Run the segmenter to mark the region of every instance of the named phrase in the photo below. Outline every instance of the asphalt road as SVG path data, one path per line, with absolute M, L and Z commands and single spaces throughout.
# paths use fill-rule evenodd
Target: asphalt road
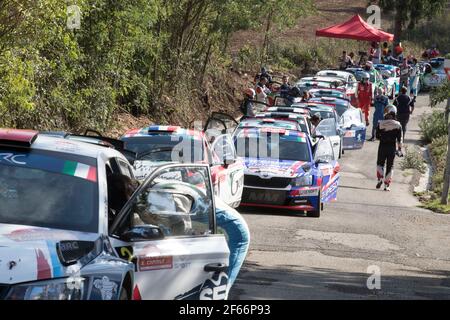
M 347 151 L 341 160 L 342 172 L 337 202 L 327 205 L 319 219 L 295 216 L 288 212 L 281 212 L 240 209 L 248 223 L 251 231 L 251 247 L 244 266 L 235 285 L 230 294 L 230 299 L 450 299 L 450 216 L 435 213 L 418 208 L 419 203 L 412 193 L 411 182 L 414 176 L 408 171 L 401 171 L 397 157 L 391 193 L 376 189 L 375 165 L 378 142 L 366 142 L 365 147 L 358 151 Z M 405 142 L 410 145 L 418 143 L 419 133 L 418 120 L 424 112 L 430 112 L 428 105 L 428 96 L 419 96 L 416 111 L 411 120 Z M 368 289 L 367 280 L 378 267 L 380 272 L 380 289 Z

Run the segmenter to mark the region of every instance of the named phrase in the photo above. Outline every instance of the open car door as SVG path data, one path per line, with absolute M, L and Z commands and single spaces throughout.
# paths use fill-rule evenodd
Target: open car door
M 339 171 L 340 171 L 340 167 L 339 163 L 335 160 L 332 146 L 330 138 L 326 138 L 320 140 L 317 145 L 314 156 L 314 159 L 318 169 L 320 171 L 322 180 L 321 191 L 321 201 L 324 203 L 336 200 L 337 198 L 337 192 L 339 181 L 340 176 Z
M 319 124 L 316 129 L 316 135 L 322 135 L 330 139 L 334 155 L 334 159 L 338 159 L 341 158 L 341 154 L 342 148 L 341 141 L 342 139 L 339 133 L 338 125 L 335 118 L 329 118 L 322 120 Z
M 361 109 L 357 108 L 351 107 L 341 116 L 340 121 L 340 126 L 344 133 L 343 142 L 343 150 L 361 149 L 364 144 L 366 136 L 366 126 L 364 122 L 364 117 Z
M 218 181 L 216 195 L 228 205 L 234 208 L 238 207 L 240 204 L 242 196 L 244 184 L 244 172 L 245 168 L 241 159 L 237 157 L 237 153 L 232 138 L 229 134 L 223 135 L 216 138 L 211 147 L 213 151 L 217 156 L 218 163 L 213 163 L 211 169 L 214 176 L 213 181 Z
M 217 234 L 214 200 L 209 165 L 183 164 L 161 166 L 155 170 L 136 191 L 121 211 L 110 228 L 110 236 L 114 248 L 119 256 L 135 263 L 135 278 L 134 299 L 158 299 L 225 299 L 227 295 L 229 250 L 223 234 Z
M 215 138 L 223 134 L 232 134 L 235 130 L 239 124 L 232 116 L 224 113 L 217 112 L 213 112 L 211 116 L 208 119 L 204 128 L 204 131 L 209 142 L 212 143 Z

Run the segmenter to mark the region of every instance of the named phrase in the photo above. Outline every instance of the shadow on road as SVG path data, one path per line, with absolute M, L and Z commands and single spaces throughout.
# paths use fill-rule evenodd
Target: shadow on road
M 234 300 L 245 299 L 340 299 L 450 299 L 450 271 L 442 270 L 432 270 L 415 275 L 385 275 L 381 269 L 381 290 L 371 290 L 367 288 L 367 280 L 370 275 L 366 273 L 344 272 L 328 268 L 302 268 L 298 266 L 264 267 L 255 264 L 247 263 L 240 274 L 235 286 L 230 293 L 230 299 Z M 433 276 L 445 277 L 444 279 L 432 277 Z

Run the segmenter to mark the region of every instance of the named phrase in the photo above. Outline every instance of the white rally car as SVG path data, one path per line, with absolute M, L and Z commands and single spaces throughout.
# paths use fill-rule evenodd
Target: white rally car
M 155 166 L 159 166 L 163 163 L 202 163 L 210 165 L 215 194 L 228 205 L 235 208 L 240 204 L 243 190 L 244 164 L 238 157 L 230 134 L 209 130 L 205 132 L 214 135 L 208 136 L 203 131 L 186 129 L 176 126 L 167 126 L 153 125 L 145 128 L 130 130 L 121 137 L 126 149 L 133 151 L 137 154 L 137 159 L 134 164 L 136 178 L 144 179 L 152 172 Z M 214 125 L 211 120 L 207 125 Z
M 176 299 L 225 299 L 227 294 L 227 268 L 229 252 L 224 235 L 216 233 L 215 207 L 209 166 L 200 164 L 161 165 L 142 183 L 119 212 L 111 211 L 110 202 L 114 200 L 107 191 L 115 174 L 133 177 L 132 168 L 122 153 L 116 149 L 44 134 L 29 130 L 0 129 L 0 299 L 15 300 L 47 300 Z

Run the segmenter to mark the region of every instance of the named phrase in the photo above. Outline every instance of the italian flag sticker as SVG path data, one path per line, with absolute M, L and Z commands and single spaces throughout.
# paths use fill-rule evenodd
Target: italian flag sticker
M 96 182 L 97 180 L 97 174 L 96 169 L 95 167 L 80 163 L 76 162 L 68 161 L 66 161 L 64 165 L 63 173 L 69 175 L 89 180 L 89 181 Z

